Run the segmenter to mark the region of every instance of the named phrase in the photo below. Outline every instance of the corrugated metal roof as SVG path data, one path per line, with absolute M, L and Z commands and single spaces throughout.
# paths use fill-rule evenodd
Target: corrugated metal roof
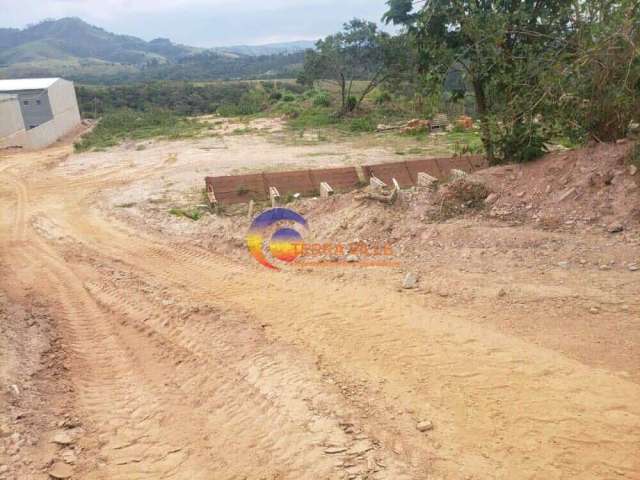
M 4 92 L 28 90 L 40 90 L 48 88 L 61 78 L 37 78 L 35 79 L 16 79 L 0 80 L 0 92 Z

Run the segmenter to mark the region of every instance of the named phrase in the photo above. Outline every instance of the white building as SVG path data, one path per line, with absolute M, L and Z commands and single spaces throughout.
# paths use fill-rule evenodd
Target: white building
M 74 87 L 72 82 L 59 78 L 44 78 L 40 79 L 22 79 L 0 80 L 0 148 L 16 146 L 35 149 L 48 146 L 77 127 L 81 121 Z

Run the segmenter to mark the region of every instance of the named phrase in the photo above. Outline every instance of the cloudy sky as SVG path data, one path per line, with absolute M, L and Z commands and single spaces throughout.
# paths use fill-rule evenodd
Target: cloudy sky
M 356 16 L 378 22 L 385 10 L 385 0 L 261 0 L 257 1 L 237 0 L 19 0 L 0 0 L 0 27 L 22 27 L 46 18 L 59 18 L 67 16 L 77 16 L 88 22 L 114 32 L 134 35 L 148 40 L 158 37 L 167 37 L 178 43 L 204 47 L 244 44 L 260 44 L 296 40 L 314 40 L 338 30 L 344 22 Z

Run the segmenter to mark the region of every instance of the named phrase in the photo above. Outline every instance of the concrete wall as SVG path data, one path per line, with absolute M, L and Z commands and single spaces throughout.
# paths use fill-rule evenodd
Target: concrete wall
M 53 119 L 53 115 L 46 90 L 37 90 L 35 91 L 31 91 L 17 92 L 25 127 L 28 130 L 36 127 Z
M 274 172 L 233 176 L 209 177 L 205 179 L 207 191 L 215 196 L 216 201 L 222 204 L 246 203 L 250 200 L 267 200 L 269 196 L 269 187 L 276 187 L 283 197 L 291 193 L 317 194 L 321 182 L 326 182 L 337 191 L 349 191 L 358 188 L 360 181 L 355 166 L 323 169 Z M 374 175 L 390 186 L 394 177 L 404 189 L 417 184 L 417 173 L 424 172 L 442 180 L 448 179 L 452 169 L 461 169 L 469 173 L 486 166 L 486 159 L 481 156 L 463 156 L 447 158 L 434 158 L 361 166 L 366 178 Z
M 26 140 L 26 134 L 21 112 L 20 105 L 17 97 L 12 95 L 0 95 L 0 148 L 5 148 L 11 146 L 21 146 L 25 144 Z
M 30 96 L 29 101 L 41 98 L 41 105 L 46 104 L 53 114 L 53 118 L 33 128 L 27 128 L 26 133 L 13 133 L 11 138 L 0 142 L 0 146 L 21 146 L 26 148 L 35 149 L 43 148 L 53 143 L 79 126 L 81 122 L 74 86 L 72 82 L 61 79 L 52 84 L 47 90 Z M 5 126 L 5 116 L 10 119 L 14 119 L 16 108 L 23 131 L 25 127 L 20 104 L 16 102 L 15 106 L 5 112 L 0 110 L 0 128 L 11 129 Z M 10 125 L 17 124 L 17 120 L 9 120 Z M 24 92 L 20 93 L 20 99 L 24 97 Z

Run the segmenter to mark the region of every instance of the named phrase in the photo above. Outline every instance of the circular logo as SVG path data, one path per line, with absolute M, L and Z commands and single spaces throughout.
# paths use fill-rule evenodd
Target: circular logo
M 293 227 L 298 226 L 308 230 L 308 223 L 302 216 L 294 211 L 284 208 L 275 208 L 266 211 L 255 218 L 252 223 L 247 236 L 247 243 L 249 251 L 260 264 L 272 269 L 280 269 L 274 263 L 278 262 L 291 263 L 301 254 L 302 234 Z

